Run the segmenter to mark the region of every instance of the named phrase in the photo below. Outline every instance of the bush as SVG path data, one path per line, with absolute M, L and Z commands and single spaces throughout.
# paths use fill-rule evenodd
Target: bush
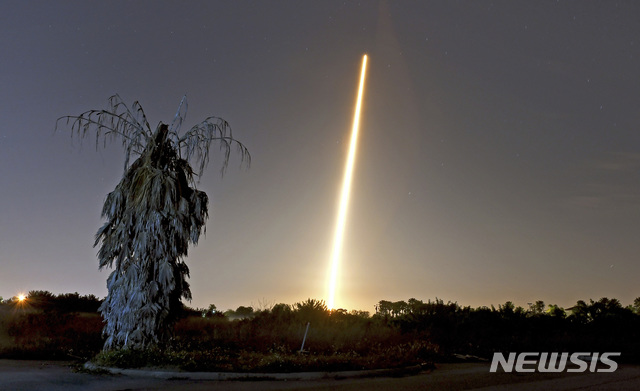
M 55 312 L 44 312 L 36 310 L 12 314 L 5 320 L 7 336 L 13 337 L 13 345 L 0 352 L 1 356 L 5 357 L 29 359 L 66 359 L 73 358 L 87 360 L 101 350 L 103 342 L 101 335 L 102 325 L 102 318 L 96 313 L 88 313 L 74 314 Z

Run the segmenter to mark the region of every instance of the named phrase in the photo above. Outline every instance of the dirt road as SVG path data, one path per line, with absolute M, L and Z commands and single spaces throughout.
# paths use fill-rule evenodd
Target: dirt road
M 0 390 L 15 391 L 95 391 L 136 390 L 202 391 L 209 390 L 387 390 L 423 390 L 436 391 L 481 390 L 485 391 L 500 390 L 531 390 L 558 391 L 562 390 L 601 391 L 640 390 L 640 366 L 620 366 L 616 373 L 554 374 L 527 374 L 489 373 L 487 364 L 441 364 L 433 372 L 399 378 L 334 379 L 299 381 L 197 381 L 181 379 L 166 380 L 135 376 L 111 375 L 100 375 L 84 373 L 75 373 L 67 362 L 0 360 Z

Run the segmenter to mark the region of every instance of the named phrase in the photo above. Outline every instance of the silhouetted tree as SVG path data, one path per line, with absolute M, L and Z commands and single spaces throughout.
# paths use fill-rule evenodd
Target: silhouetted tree
M 406 302 L 402 300 L 401 301 L 393 302 L 391 308 L 392 314 L 395 318 L 396 317 L 406 312 L 408 307 Z
M 179 136 L 181 125 L 186 115 L 186 96 L 181 102 L 171 126 L 161 123 L 152 131 L 142 107 L 137 101 L 129 108 L 117 94 L 110 98 L 108 110 L 90 110 L 79 115 L 58 118 L 56 129 L 62 120 L 71 125 L 72 135 L 84 138 L 90 133 L 95 133 L 96 145 L 115 139 L 120 139 L 126 152 L 123 177 L 114 190 L 107 195 L 101 214 L 108 221 L 97 231 L 95 245 L 101 244 L 98 254 L 100 269 L 107 267 L 114 269 L 107 280 L 108 294 L 100 309 L 105 321 L 105 350 L 118 347 L 131 348 L 142 348 L 164 341 L 181 308 L 181 298 L 192 299 L 187 280 L 190 271 L 184 261 L 190 243 L 197 244 L 208 215 L 208 196 L 195 188 L 194 175 L 200 176 L 209 161 L 209 148 L 212 142 L 219 143 L 224 155 L 222 170 L 227 166 L 232 145 L 237 146 L 243 160 L 251 160 L 248 150 L 232 136 L 228 122 L 211 116 Z M 190 164 L 192 158 L 199 166 L 199 171 L 195 173 Z M 131 157 L 137 158 L 130 166 Z
M 640 297 L 637 297 L 634 301 L 632 305 L 632 308 L 635 313 L 640 315 Z
M 61 294 L 56 297 L 54 301 L 54 306 L 58 311 L 65 312 L 96 312 L 101 305 L 101 301 L 93 295 L 82 296 L 78 292 L 72 293 Z
M 378 313 L 384 316 L 386 316 L 391 315 L 392 309 L 392 302 L 385 300 L 380 300 L 378 304 L 376 306 L 376 313 Z
M 575 306 L 568 308 L 569 311 L 571 311 L 570 319 L 578 323 L 587 323 L 591 321 L 591 316 L 589 311 L 589 307 L 587 306 L 586 302 L 582 300 L 578 300 Z
M 48 291 L 38 290 L 33 290 L 28 292 L 26 299 L 30 306 L 41 309 L 50 308 L 53 304 L 56 297 L 54 294 Z
M 253 307 L 249 306 L 239 306 L 235 311 L 235 316 L 241 318 L 246 318 L 250 317 L 254 314 L 254 310 Z
M 535 304 L 530 305 L 530 313 L 535 316 L 538 315 L 542 315 L 544 314 L 546 305 L 545 305 L 544 301 L 539 300 L 534 303 Z
M 547 313 L 552 316 L 561 318 L 565 318 L 566 317 L 566 313 L 564 309 L 556 305 L 552 304 L 551 303 L 548 307 Z
M 499 312 L 501 312 L 503 316 L 508 317 L 510 317 L 514 315 L 515 311 L 515 306 L 512 301 L 508 301 L 503 305 L 499 305 Z
M 307 299 L 306 301 L 295 303 L 293 307 L 297 317 L 303 323 L 309 322 L 313 323 L 317 323 L 328 318 L 329 314 L 329 311 L 324 301 L 323 300 Z

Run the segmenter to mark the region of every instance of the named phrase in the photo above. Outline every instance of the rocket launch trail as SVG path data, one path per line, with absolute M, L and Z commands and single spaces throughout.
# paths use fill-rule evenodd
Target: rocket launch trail
M 342 185 L 339 207 L 336 222 L 333 247 L 331 258 L 331 262 L 329 280 L 327 305 L 329 309 L 333 309 L 335 302 L 336 291 L 340 261 L 340 257 L 343 240 L 353 173 L 353 169 L 355 161 L 359 128 L 360 116 L 365 79 L 367 60 L 367 55 L 364 55 L 362 65 L 359 85 L 352 128 L 347 160 Z

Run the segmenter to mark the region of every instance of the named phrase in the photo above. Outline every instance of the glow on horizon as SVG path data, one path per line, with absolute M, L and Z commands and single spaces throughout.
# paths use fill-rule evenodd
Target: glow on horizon
M 364 87 L 367 59 L 367 55 L 364 54 L 357 97 L 353 124 L 349 149 L 342 186 L 340 201 L 334 237 L 334 241 L 331 260 L 331 264 L 328 289 L 328 297 L 327 306 L 330 310 L 334 308 L 339 266 L 340 266 L 340 254 L 342 246 L 347 211 L 351 187 L 353 171 L 354 166 L 359 128 L 361 105 Z

